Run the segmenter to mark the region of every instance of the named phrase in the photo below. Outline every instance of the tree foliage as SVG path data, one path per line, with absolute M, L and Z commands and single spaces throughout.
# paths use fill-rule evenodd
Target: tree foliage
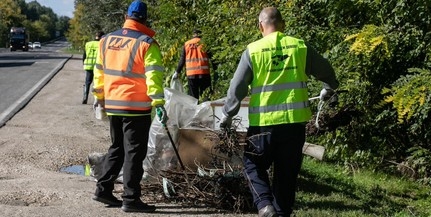
M 46 42 L 57 37 L 56 33 L 60 31 L 60 35 L 67 31 L 69 25 L 68 22 L 70 18 L 62 16 L 60 20 L 51 8 L 40 5 L 37 1 L 26 3 L 25 0 L 2 0 L 0 3 L 0 46 L 7 45 L 10 28 L 14 26 L 26 27 L 30 35 L 30 40 Z
M 19 6 L 16 1 L 12 0 L 2 0 L 4 1 L 0 1 L 0 44 L 1 46 L 6 45 L 7 40 L 7 36 L 10 30 L 10 27 L 19 20 L 23 20 L 23 15 L 21 15 L 21 10 Z
M 124 20 L 124 16 L 131 1 L 132 0 L 74 0 L 75 6 L 74 17 L 70 21 L 70 29 L 66 35 L 74 48 L 82 50 L 85 43 L 93 38 L 95 33 L 99 31 L 103 31 L 107 33 L 115 30 L 121 27 Z

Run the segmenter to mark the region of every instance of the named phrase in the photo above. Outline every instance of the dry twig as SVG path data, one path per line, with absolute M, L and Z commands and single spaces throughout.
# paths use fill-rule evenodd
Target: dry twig
M 252 202 L 252 198 L 248 188 L 248 184 L 243 176 L 242 169 L 242 162 L 243 146 L 245 143 L 245 135 L 237 132 L 234 128 L 229 130 L 211 131 L 206 135 L 207 139 L 215 141 L 210 153 L 212 157 L 211 164 L 214 168 L 209 168 L 202 165 L 198 162 L 194 162 L 198 168 L 198 172 L 187 171 L 189 186 L 187 183 L 183 172 L 175 171 L 164 171 L 159 173 L 159 176 L 166 178 L 173 187 L 172 192 L 167 192 L 163 190 L 163 183 L 161 183 L 162 178 L 157 178 L 155 183 L 145 183 L 142 187 L 145 200 L 151 200 L 157 202 L 173 202 L 180 203 L 184 206 L 202 206 L 229 211 L 236 213 L 241 213 L 253 211 L 254 209 Z M 231 162 L 231 159 L 237 159 L 236 165 Z

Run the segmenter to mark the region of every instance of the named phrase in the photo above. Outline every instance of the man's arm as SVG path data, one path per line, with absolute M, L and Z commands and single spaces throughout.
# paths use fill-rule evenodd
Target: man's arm
M 177 73 L 181 73 L 182 69 L 183 68 L 185 64 L 185 60 L 186 56 L 185 48 L 183 45 L 182 51 L 181 53 L 179 62 L 177 67 L 176 70 Z
M 87 45 L 85 44 L 83 55 L 83 58 L 82 59 L 84 64 L 86 57 L 86 51 Z
M 225 104 L 222 111 L 226 116 L 232 117 L 236 115 L 240 109 L 241 101 L 247 96 L 249 88 L 248 86 L 252 83 L 253 77 L 252 65 L 249 54 L 248 49 L 243 52 L 240 61 L 234 74 L 234 76 L 230 83 Z
M 212 52 L 211 51 L 207 51 L 207 56 L 211 64 L 212 68 L 214 71 L 215 72 L 217 70 L 218 66 L 219 63 L 216 61 L 214 61 Z
M 147 90 L 147 94 L 152 100 L 152 106 L 161 106 L 165 104 L 163 87 L 164 77 L 163 79 L 164 68 L 162 62 L 162 56 L 159 47 L 157 43 L 152 43 L 149 47 L 146 53 L 144 58 L 145 64 L 145 70 Z
M 327 59 L 326 59 L 321 55 L 311 46 L 307 44 L 306 74 L 309 76 L 311 75 L 317 79 L 318 80 L 323 82 L 323 88 L 328 89 L 332 89 L 334 90 L 338 88 L 339 84 L 338 80 L 336 78 L 334 70 Z
M 100 43 L 99 49 L 96 56 L 96 61 L 95 66 L 93 70 L 94 73 L 93 78 L 93 89 L 92 93 L 96 98 L 100 100 L 104 99 L 104 78 L 103 53 L 103 46 L 104 39 L 102 39 Z

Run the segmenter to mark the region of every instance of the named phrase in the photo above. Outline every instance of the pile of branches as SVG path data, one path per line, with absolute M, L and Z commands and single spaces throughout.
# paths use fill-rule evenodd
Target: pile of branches
M 142 187 L 144 199 L 156 202 L 170 202 L 179 203 L 184 206 L 197 207 L 210 207 L 215 209 L 227 211 L 235 213 L 245 213 L 255 211 L 252 201 L 252 197 L 249 190 L 247 182 L 242 171 L 242 162 L 243 146 L 245 143 L 245 135 L 236 131 L 234 128 L 230 130 L 210 130 L 206 137 L 215 142 L 210 152 L 212 159 L 210 168 L 195 162 L 196 166 L 198 167 L 197 171 L 193 171 L 188 168 L 184 172 L 181 169 L 173 171 L 172 170 L 159 172 L 156 182 L 143 183 Z M 231 159 L 238 159 L 238 164 L 233 164 L 227 161 L 225 157 L 220 157 L 221 154 Z

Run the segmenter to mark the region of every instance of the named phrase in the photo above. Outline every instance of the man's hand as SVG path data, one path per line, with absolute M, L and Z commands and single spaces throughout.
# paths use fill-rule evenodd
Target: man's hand
M 93 103 L 93 111 L 94 109 L 95 111 L 98 106 L 99 104 L 103 109 L 105 106 L 104 99 L 95 99 Z
M 178 72 L 175 71 L 172 77 L 172 79 L 178 79 L 179 75 Z
M 222 128 L 227 129 L 231 127 L 232 123 L 232 117 L 227 116 L 223 114 L 221 119 L 220 120 L 220 128 Z
M 320 100 L 325 101 L 326 101 L 331 98 L 331 95 L 332 97 L 335 93 L 336 92 L 332 89 L 327 89 L 323 88 L 320 93 L 320 97 L 319 95 Z
M 167 113 L 163 105 L 158 105 L 160 106 L 156 106 L 156 114 L 159 121 L 164 126 L 166 125 L 168 118 Z

